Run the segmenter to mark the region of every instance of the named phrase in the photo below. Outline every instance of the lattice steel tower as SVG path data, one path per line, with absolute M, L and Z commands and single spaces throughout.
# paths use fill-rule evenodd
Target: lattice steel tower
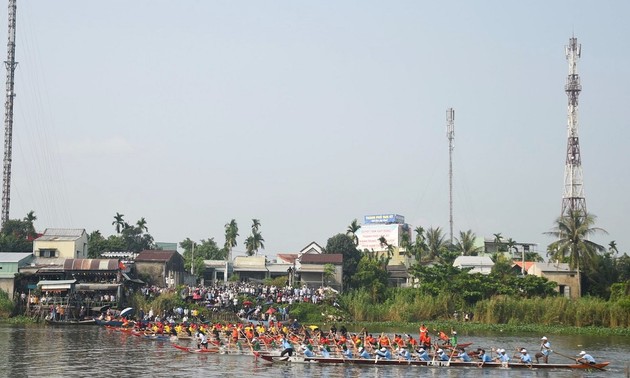
M 453 243 L 453 184 L 452 154 L 454 147 L 453 143 L 454 137 L 454 108 L 448 108 L 446 112 L 447 124 L 447 137 L 449 141 L 449 220 L 450 236 L 450 240 L 451 246 Z
M 5 135 L 3 167 L 3 184 L 1 221 L 2 227 L 9 219 L 10 194 L 11 180 L 12 146 L 13 112 L 13 104 L 15 95 L 14 90 L 14 76 L 17 63 L 15 59 L 16 14 L 16 0 L 9 0 L 8 11 L 8 30 L 7 59 L 5 62 L 7 72 L 6 79 L 5 121 Z
M 586 215 L 586 205 L 583 186 L 583 175 L 578 133 L 578 98 L 582 88 L 577 70 L 577 63 L 581 55 L 581 45 L 577 43 L 577 38 L 573 37 L 569 41 L 569 45 L 565 46 L 565 50 L 566 58 L 569 63 L 569 72 L 565 87 L 565 91 L 568 97 L 568 136 L 564 180 L 564 191 L 562 203 L 562 211 L 561 216 L 569 216 L 575 212 L 579 212 L 582 216 Z

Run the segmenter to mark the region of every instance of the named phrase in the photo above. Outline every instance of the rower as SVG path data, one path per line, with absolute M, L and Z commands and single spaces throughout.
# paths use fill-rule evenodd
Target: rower
M 422 361 L 429 361 L 431 360 L 425 348 L 421 347 L 416 350 L 417 356 L 418 359 Z
M 591 355 L 586 353 L 585 351 L 581 351 L 579 354 L 577 360 L 576 358 L 576 362 L 584 364 L 596 364 L 596 363 L 595 359 Z
M 438 359 L 441 361 L 449 361 L 449 357 L 441 348 L 437 350 Z
M 364 347 L 359 347 L 358 351 L 359 357 L 360 358 L 367 359 L 371 359 L 371 358 L 370 354 L 366 351 Z
M 464 362 L 471 362 L 472 360 L 471 358 L 465 350 L 464 348 L 459 348 L 458 354 L 454 357 Z
M 387 348 L 383 347 L 381 347 L 376 353 L 376 359 L 380 358 L 379 357 L 383 359 L 390 360 L 391 358 L 391 353 Z
M 532 364 L 532 360 L 527 351 L 524 347 L 520 351 L 521 355 L 520 356 L 520 362 L 522 363 L 531 365 Z

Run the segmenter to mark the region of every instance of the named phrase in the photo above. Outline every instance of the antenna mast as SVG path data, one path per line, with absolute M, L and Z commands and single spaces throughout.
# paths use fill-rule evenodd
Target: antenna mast
M 454 147 L 453 143 L 454 137 L 454 108 L 448 108 L 446 112 L 447 126 L 447 137 L 449 141 L 449 216 L 450 236 L 450 240 L 451 246 L 453 243 L 453 193 L 452 189 L 453 179 L 452 154 Z
M 3 226 L 9 219 L 10 192 L 11 180 L 12 146 L 13 113 L 14 101 L 15 94 L 14 91 L 14 76 L 17 63 L 15 59 L 16 14 L 16 0 L 9 0 L 8 11 L 8 31 L 7 58 L 5 64 L 7 71 L 6 82 L 5 119 L 5 138 L 3 168 L 3 183 L 1 225 Z
M 577 212 L 583 217 L 586 216 L 586 206 L 583 187 L 583 175 L 581 163 L 581 157 L 578 134 L 578 97 L 582 89 L 580 82 L 580 78 L 577 72 L 577 63 L 581 55 L 581 44 L 577 44 L 577 38 L 573 37 L 569 39 L 569 45 L 565 46 L 565 50 L 566 58 L 569 63 L 569 72 L 565 87 L 565 91 L 568 97 L 568 137 L 564 179 L 564 190 L 561 217 L 569 217 Z

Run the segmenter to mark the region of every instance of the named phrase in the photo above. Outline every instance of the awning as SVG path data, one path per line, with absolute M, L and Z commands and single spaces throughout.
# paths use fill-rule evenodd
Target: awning
M 44 280 L 38 282 L 37 286 L 44 290 L 67 290 L 71 289 L 76 282 L 76 280 Z
M 90 283 L 84 283 L 80 284 L 76 284 L 76 290 L 79 291 L 97 291 L 95 290 L 104 291 L 113 291 L 118 289 L 119 285 L 117 284 L 110 284 Z

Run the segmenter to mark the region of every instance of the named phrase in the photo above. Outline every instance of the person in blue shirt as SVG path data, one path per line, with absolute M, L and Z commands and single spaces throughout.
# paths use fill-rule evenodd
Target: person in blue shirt
M 378 358 L 390 360 L 391 358 L 391 353 L 387 348 L 383 347 L 376 352 L 376 356 L 377 360 Z
M 421 347 L 415 352 L 417 353 L 416 355 L 419 360 L 424 361 L 429 361 L 431 360 L 429 356 L 427 351 L 422 347 Z
M 403 359 L 408 361 L 411 360 L 411 353 L 404 347 L 400 347 L 398 350 L 398 355 L 400 359 Z
M 479 349 L 479 353 L 478 357 L 482 363 L 491 362 L 492 362 L 492 358 L 487 354 L 486 353 L 484 349 Z
M 348 346 L 344 345 L 343 344 L 342 351 L 342 356 L 345 358 L 353 358 L 353 355 L 351 350 L 346 347 Z
M 458 354 L 455 356 L 454 357 L 464 362 L 471 362 L 472 360 L 470 356 L 468 354 L 463 348 L 460 348 Z
M 286 335 L 283 335 L 281 344 L 282 348 L 284 348 L 280 355 L 282 357 L 283 357 L 288 354 L 288 356 L 292 356 L 294 350 L 293 346 L 290 342 L 286 337 Z
M 312 350 L 312 346 L 310 345 L 303 345 L 302 347 L 304 356 L 307 357 L 314 357 L 315 355 L 313 351 Z
M 438 357 L 437 358 L 441 361 L 449 361 L 449 357 L 442 349 L 438 349 L 437 352 Z
M 371 359 L 371 358 L 370 354 L 366 351 L 364 347 L 359 347 L 358 351 L 359 355 L 360 358 L 367 359 Z
M 594 358 L 589 354 L 588 355 L 585 351 L 581 351 L 576 360 L 576 362 L 584 364 L 596 364 L 596 362 Z
M 536 362 L 539 363 L 539 358 L 542 358 L 544 363 L 548 363 L 548 359 L 550 354 L 552 353 L 551 344 L 548 340 L 546 336 L 542 336 L 541 341 L 540 352 L 539 352 L 535 354 Z
M 330 356 L 330 351 L 328 346 L 327 345 L 323 345 L 322 347 L 321 345 L 321 353 L 324 358 L 329 358 Z
M 528 353 L 526 349 L 525 350 L 524 348 L 520 350 L 521 355 L 520 356 L 520 362 L 526 364 L 530 365 L 532 364 L 532 360 Z

